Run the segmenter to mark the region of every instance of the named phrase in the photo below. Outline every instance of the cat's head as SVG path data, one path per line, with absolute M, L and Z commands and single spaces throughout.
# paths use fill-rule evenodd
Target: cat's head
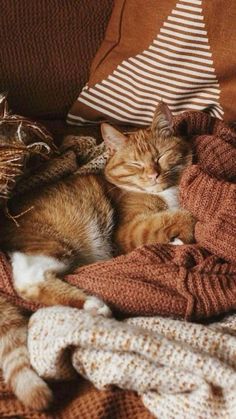
M 160 103 L 155 111 L 152 123 L 150 127 L 146 129 L 140 129 L 133 133 L 125 135 L 107 123 L 103 123 L 101 127 L 102 134 L 109 156 L 105 169 L 105 175 L 108 181 L 122 189 L 150 193 L 154 194 L 179 183 L 180 177 L 185 167 L 192 162 L 191 145 L 182 138 L 174 135 L 172 115 L 168 107 L 164 103 Z

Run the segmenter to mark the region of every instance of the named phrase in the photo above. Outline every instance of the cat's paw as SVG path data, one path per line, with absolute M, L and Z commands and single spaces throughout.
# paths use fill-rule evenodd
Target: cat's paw
M 182 245 L 185 243 L 183 241 L 177 238 L 176 238 L 170 242 L 170 244 L 175 245 Z
M 109 307 L 100 299 L 96 297 L 92 296 L 89 296 L 85 302 L 83 307 L 85 311 L 94 316 L 100 315 L 104 317 L 112 317 L 112 313 Z

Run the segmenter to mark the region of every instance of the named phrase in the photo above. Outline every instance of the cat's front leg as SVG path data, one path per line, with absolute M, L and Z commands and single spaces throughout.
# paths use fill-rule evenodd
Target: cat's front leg
M 143 215 L 145 214 L 140 214 L 135 217 L 129 222 L 119 226 L 115 234 L 115 241 L 121 253 L 127 253 L 133 250 L 139 246 L 159 243 L 162 244 L 175 243 L 175 238 L 184 243 L 192 243 L 194 240 L 194 231 L 195 221 L 191 214 L 184 210 L 177 210 L 175 211 L 163 211 L 153 214 Z
M 194 230 L 196 221 L 192 215 L 188 211 L 184 210 L 178 210 L 174 211 L 167 211 L 162 214 L 161 221 L 162 226 L 160 233 L 163 229 L 164 234 L 168 240 L 168 242 L 175 244 L 180 244 L 182 243 L 189 244 L 194 242 Z
M 107 305 L 101 300 L 99 298 L 87 295 L 84 291 L 63 281 L 63 280 L 57 277 L 67 271 L 67 266 L 62 262 L 55 258 L 43 255 L 29 255 L 19 252 L 14 252 L 11 257 L 12 261 L 14 286 L 19 296 L 26 300 L 35 302 L 47 306 L 58 305 L 62 305 L 84 309 L 93 315 L 102 315 L 109 318 L 111 315 L 111 311 Z

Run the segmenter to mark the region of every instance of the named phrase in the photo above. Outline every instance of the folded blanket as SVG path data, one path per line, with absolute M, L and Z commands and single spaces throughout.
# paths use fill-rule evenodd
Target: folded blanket
M 123 389 L 135 390 L 141 397 L 144 404 L 155 417 L 166 419 L 235 418 L 236 406 L 236 315 L 231 316 L 220 322 L 207 326 L 199 325 L 158 317 L 145 318 L 139 317 L 120 322 L 113 319 L 105 319 L 101 317 L 93 317 L 81 310 L 57 306 L 40 310 L 31 317 L 28 343 L 32 365 L 41 376 L 47 379 L 67 379 L 74 375 L 74 370 L 91 381 L 97 388 L 102 389 L 115 385 Z
M 159 315 L 196 320 L 207 318 L 236 309 L 236 265 L 226 262 L 221 259 L 194 245 L 190 246 L 154 245 L 139 248 L 129 254 L 104 263 L 98 263 L 81 268 L 76 272 L 67 276 L 67 281 L 105 299 L 114 311 L 128 315 Z

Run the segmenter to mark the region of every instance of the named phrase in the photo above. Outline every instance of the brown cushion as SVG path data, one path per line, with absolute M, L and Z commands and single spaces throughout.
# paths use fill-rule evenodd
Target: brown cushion
M 208 111 L 211 115 L 231 121 L 236 120 L 236 56 L 235 52 L 236 38 L 236 10 L 234 0 L 221 1 L 195 0 L 129 0 L 115 0 L 115 5 L 104 41 L 93 62 L 89 82 L 69 112 L 68 123 L 80 123 L 84 120 L 98 120 L 107 119 L 139 125 L 147 125 L 151 122 L 156 103 L 162 99 L 167 103 L 174 114 L 191 109 Z
M 45 117 L 60 117 L 65 116 L 72 102 L 88 78 L 88 73 L 91 61 L 95 54 L 103 38 L 105 29 L 111 12 L 113 0 L 36 0 L 32 1 L 26 0 L 17 1 L 13 0 L 1 0 L 0 25 L 1 31 L 0 39 L 1 43 L 0 54 L 0 91 L 9 91 L 8 97 L 10 106 L 15 112 L 30 116 Z

